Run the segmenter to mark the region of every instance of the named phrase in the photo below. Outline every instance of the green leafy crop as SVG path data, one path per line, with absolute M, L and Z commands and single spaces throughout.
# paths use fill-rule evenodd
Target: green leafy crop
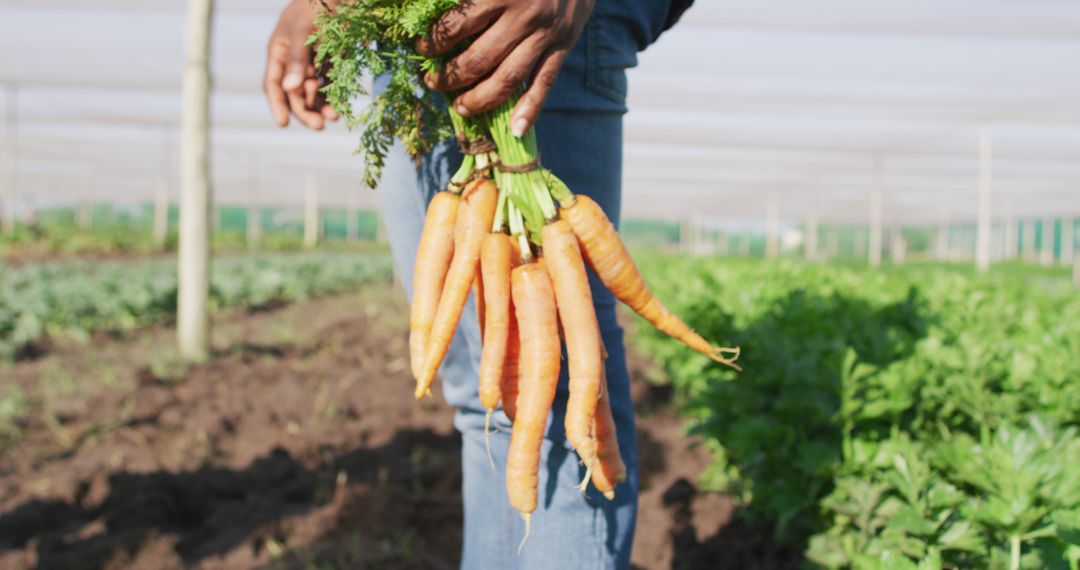
M 102 262 L 80 260 L 31 264 L 16 268 L 0 268 L 0 361 L 10 359 L 21 351 L 53 335 L 85 336 L 95 331 L 125 331 L 169 319 L 175 314 L 177 282 L 175 261 L 159 258 L 130 261 Z M 247 257 L 226 257 L 213 260 L 210 297 L 213 308 L 240 306 L 259 307 L 352 289 L 363 283 L 389 280 L 391 273 L 389 257 L 383 254 L 316 253 L 312 254 L 263 254 Z
M 699 332 L 717 343 L 742 346 L 744 371 L 737 374 L 693 354 L 644 326 L 635 341 L 662 363 L 687 400 L 685 412 L 714 453 L 714 462 L 703 476 L 707 485 L 743 499 L 745 516 L 771 523 L 780 540 L 803 547 L 815 567 L 872 569 L 1019 568 L 1078 568 L 1080 557 L 1080 298 L 1067 280 L 1033 280 L 1023 274 L 1000 273 L 982 277 L 933 266 L 867 272 L 852 268 L 645 256 L 639 260 L 652 288 Z

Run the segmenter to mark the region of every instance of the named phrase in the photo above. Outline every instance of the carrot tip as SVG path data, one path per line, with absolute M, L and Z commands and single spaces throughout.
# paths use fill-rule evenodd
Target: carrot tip
M 432 393 L 430 388 L 423 389 L 423 392 L 418 388 L 414 395 L 415 399 L 419 400 L 425 397 L 432 398 Z
M 531 528 L 531 513 L 519 513 L 525 525 L 525 533 L 518 547 L 517 552 L 519 556 L 529 536 Z
M 741 348 L 739 347 L 730 348 L 724 347 L 718 347 L 709 355 L 713 360 L 730 367 L 737 371 L 742 371 L 742 368 L 735 363 L 741 354 Z
M 613 500 L 615 497 L 615 493 L 612 489 L 611 491 L 607 491 L 603 493 L 604 497 L 608 500 Z
M 495 466 L 491 450 L 490 443 L 491 432 L 490 429 L 490 420 L 494 409 L 488 409 L 485 416 L 485 445 L 488 459 L 492 470 L 495 470 Z
M 592 472 L 593 466 L 592 468 L 593 463 L 591 461 L 587 467 L 584 477 L 578 486 L 579 492 L 584 493 L 586 492 L 588 484 L 591 479 Z

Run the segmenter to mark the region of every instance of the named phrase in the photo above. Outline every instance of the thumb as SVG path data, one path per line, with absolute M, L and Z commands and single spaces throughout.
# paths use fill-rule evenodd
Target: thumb
M 293 90 L 299 88 L 302 84 L 305 77 L 304 73 L 309 64 L 309 50 L 307 45 L 302 41 L 294 41 L 290 45 L 285 55 L 285 73 L 282 83 L 282 87 L 287 91 Z

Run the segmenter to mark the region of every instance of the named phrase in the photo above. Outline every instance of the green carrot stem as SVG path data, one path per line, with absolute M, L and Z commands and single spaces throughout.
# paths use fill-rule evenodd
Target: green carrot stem
M 566 184 L 549 170 L 544 169 L 544 176 L 551 195 L 557 200 L 562 207 L 572 207 L 576 200 L 574 195 Z
M 508 189 L 509 198 L 522 214 L 531 242 L 539 244 L 541 230 L 546 222 L 556 217 L 557 209 L 549 191 L 546 181 L 541 169 L 537 168 L 526 172 L 503 172 L 496 175 L 500 188 Z M 498 149 L 502 164 L 509 167 L 520 167 L 538 162 L 539 154 L 535 131 L 531 128 L 520 138 L 513 136 L 509 126 L 510 116 L 517 101 L 516 96 L 504 102 L 491 112 L 488 120 L 490 133 Z

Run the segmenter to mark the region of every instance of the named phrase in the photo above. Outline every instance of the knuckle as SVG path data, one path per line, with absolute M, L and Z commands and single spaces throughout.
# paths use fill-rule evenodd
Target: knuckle
M 555 84 L 557 77 L 557 73 L 553 70 L 546 69 L 540 71 L 534 79 L 534 84 L 545 89 L 549 89 Z
M 526 73 L 525 69 L 518 65 L 509 65 L 506 69 L 503 75 L 503 80 L 504 88 L 514 89 L 525 81 L 526 77 Z
M 466 56 L 462 66 L 465 73 L 473 77 L 483 75 L 489 69 L 491 60 L 485 52 L 475 51 Z
M 558 19 L 558 13 L 556 8 L 549 3 L 533 2 L 531 8 L 532 8 L 528 14 L 528 21 L 533 25 L 548 29 L 556 27 Z

